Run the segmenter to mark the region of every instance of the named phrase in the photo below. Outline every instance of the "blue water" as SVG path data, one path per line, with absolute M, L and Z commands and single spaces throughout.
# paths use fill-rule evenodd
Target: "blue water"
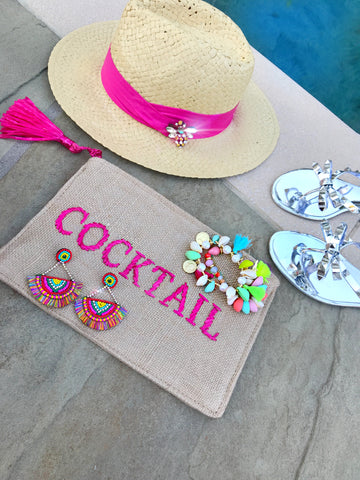
M 360 133 L 360 0 L 207 0 L 212 4 L 227 14 L 237 23 L 244 33 L 249 43 L 327 107 L 347 124 Z

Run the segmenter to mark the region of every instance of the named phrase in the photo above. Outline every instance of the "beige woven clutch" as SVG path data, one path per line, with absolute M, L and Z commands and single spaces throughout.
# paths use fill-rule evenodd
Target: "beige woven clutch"
M 145 185 L 104 160 L 93 158 L 77 172 L 37 216 L 33 218 L 17 236 L 0 250 L 0 278 L 45 311 L 64 322 L 114 356 L 194 408 L 211 417 L 219 417 L 223 414 L 242 368 L 278 286 L 278 280 L 272 275 L 264 308 L 249 315 L 238 313 L 226 303 L 226 296 L 219 291 L 208 294 L 195 285 L 195 277 L 184 272 L 182 266 L 190 243 L 200 231 L 215 232 Z M 39 274 L 54 265 L 56 252 L 62 247 L 70 249 L 73 255 L 68 267 L 74 279 L 83 283 L 83 291 L 85 296 L 100 287 L 103 275 L 110 271 L 120 278 L 113 292 L 128 314 L 120 324 L 106 331 L 96 331 L 82 324 L 72 304 L 62 308 L 50 308 L 38 302 L 30 292 L 26 276 Z

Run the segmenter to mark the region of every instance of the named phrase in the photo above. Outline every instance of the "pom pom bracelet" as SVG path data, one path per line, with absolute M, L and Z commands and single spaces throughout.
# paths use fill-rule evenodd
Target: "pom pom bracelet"
M 196 239 L 190 243 L 190 249 L 185 254 L 187 259 L 183 264 L 183 268 L 186 273 L 194 273 L 196 278 L 196 285 L 204 288 L 206 294 L 218 289 L 226 294 L 228 305 L 232 305 L 235 311 L 247 314 L 251 312 L 255 313 L 264 306 L 263 302 L 267 296 L 266 289 L 268 280 L 271 274 L 269 267 L 262 261 L 253 261 L 244 257 L 242 250 L 251 247 L 251 240 L 247 237 L 237 234 L 232 247 L 230 243 L 230 237 L 215 235 L 210 238 L 209 234 L 205 232 L 201 232 L 196 235 Z M 215 263 L 215 258 L 223 253 L 230 257 L 233 263 L 237 265 L 240 270 L 236 288 L 229 285 Z

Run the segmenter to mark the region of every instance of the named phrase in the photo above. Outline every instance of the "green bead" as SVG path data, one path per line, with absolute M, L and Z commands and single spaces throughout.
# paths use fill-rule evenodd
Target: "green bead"
M 242 269 L 246 269 L 254 265 L 254 263 L 252 261 L 248 260 L 244 260 L 239 264 L 239 268 Z
M 237 292 L 241 298 L 245 301 L 249 301 L 250 295 L 249 291 L 246 289 L 242 287 L 237 287 Z
M 201 258 L 201 254 L 197 252 L 191 250 L 187 250 L 189 251 L 186 251 L 185 255 L 189 260 L 193 260 L 194 261 L 200 258 Z

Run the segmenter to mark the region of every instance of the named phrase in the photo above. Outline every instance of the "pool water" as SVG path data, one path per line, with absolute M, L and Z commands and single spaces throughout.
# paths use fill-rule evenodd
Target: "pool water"
M 241 28 L 250 44 L 271 61 L 356 131 L 360 133 L 360 0 L 207 0 L 213 5 L 231 17 Z

